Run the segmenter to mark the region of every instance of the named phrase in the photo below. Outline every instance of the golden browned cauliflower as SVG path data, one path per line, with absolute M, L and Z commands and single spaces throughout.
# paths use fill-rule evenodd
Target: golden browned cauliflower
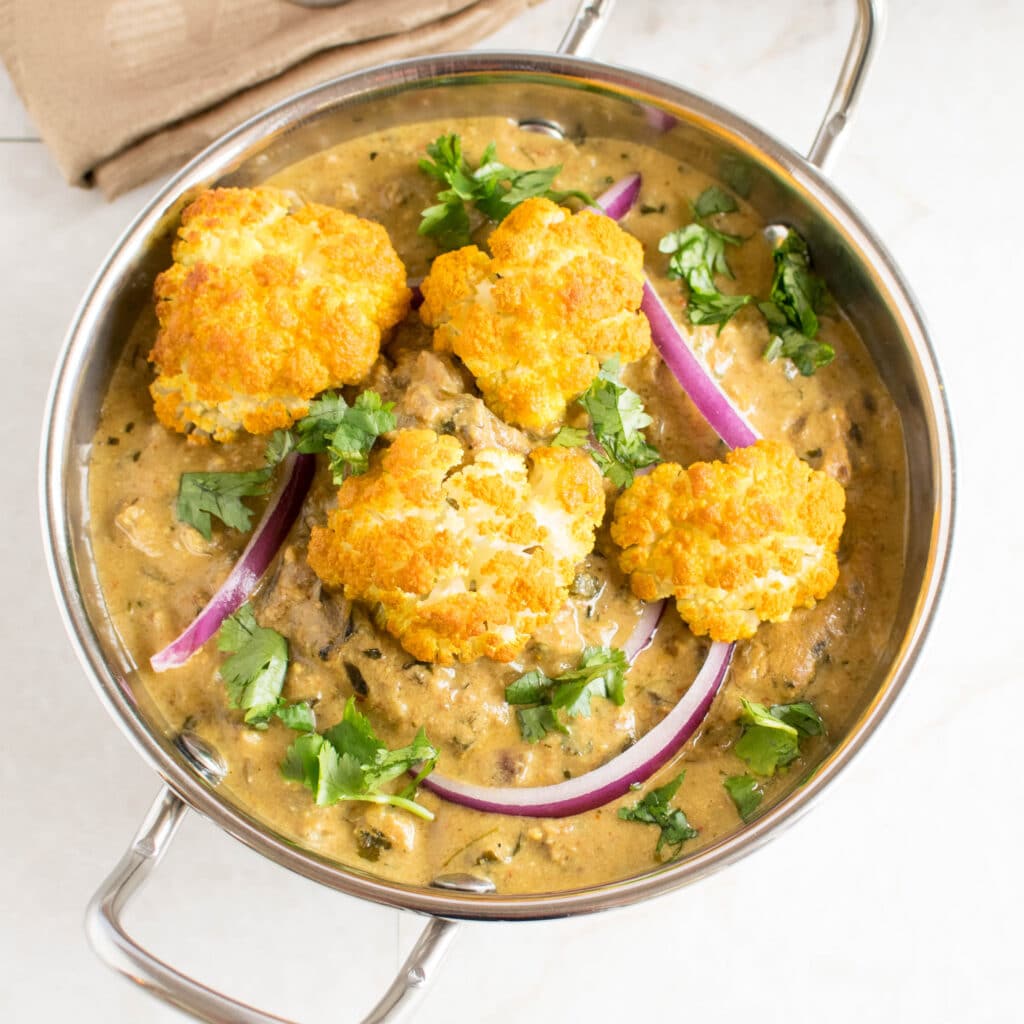
M 425 323 L 435 328 L 434 345 L 438 351 L 454 351 L 473 374 L 489 406 L 506 421 L 538 433 L 548 432 L 565 420 L 567 404 L 588 388 L 603 362 L 615 356 L 624 364 L 642 357 L 650 347 L 650 327 L 640 308 L 644 278 L 642 245 L 608 217 L 587 211 L 573 214 L 546 199 L 535 198 L 521 203 L 490 236 L 491 258 L 473 245 L 437 257 L 422 287 L 424 302 L 420 312 Z
M 709 635 L 718 642 L 752 637 L 761 620 L 786 621 L 795 607 L 811 607 L 831 590 L 838 577 L 836 551 L 844 523 L 845 492 L 835 480 L 798 459 L 790 447 L 780 442 L 763 441 L 728 453 L 724 462 L 696 463 L 687 468 L 671 463 L 660 464 L 648 475 L 638 478 L 617 500 L 611 531 L 614 541 L 623 549 L 619 561 L 624 572 L 630 574 L 633 593 L 646 602 L 674 596 L 681 616 L 697 635 Z
M 445 664 L 487 656 L 499 661 L 510 661 L 523 647 L 532 633 L 553 618 L 565 601 L 575 568 L 593 547 L 595 529 L 604 515 L 604 492 L 600 475 L 591 458 L 574 449 L 538 447 L 528 457 L 495 447 L 477 451 L 471 462 L 458 439 L 423 429 L 398 430 L 390 447 L 373 459 L 369 473 L 345 479 L 326 527 L 312 529 L 308 562 L 328 586 L 343 587 L 347 598 L 370 603 L 377 619 L 417 659 Z
M 173 265 L 157 278 L 155 290 L 159 332 L 150 356 L 158 375 L 151 387 L 157 417 L 166 427 L 189 434 L 192 441 L 229 441 L 242 429 L 256 434 L 287 426 L 307 412 L 310 398 L 328 388 L 360 382 L 377 358 L 382 335 L 405 315 L 411 298 L 404 267 L 382 226 L 319 204 L 299 205 L 290 194 L 268 187 L 250 189 L 219 188 L 203 193 L 184 210 L 173 250 Z

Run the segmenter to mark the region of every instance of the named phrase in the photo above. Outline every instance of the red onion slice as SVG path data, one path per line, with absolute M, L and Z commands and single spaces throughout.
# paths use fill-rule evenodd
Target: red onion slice
M 759 437 L 735 407 L 690 347 L 671 314 L 664 305 L 649 281 L 645 281 L 641 308 L 650 322 L 653 340 L 666 364 L 710 425 L 730 447 L 745 447 L 754 443 Z M 640 174 L 632 174 L 618 181 L 597 199 L 592 209 L 619 220 L 631 209 L 639 194 L 641 183 Z
M 201 646 L 215 634 L 224 620 L 238 609 L 251 594 L 278 551 L 300 511 L 313 479 L 316 463 L 314 455 L 291 453 L 283 463 L 284 476 L 247 545 L 225 581 L 189 626 L 174 640 L 149 660 L 154 671 L 161 672 L 184 665 Z
M 642 109 L 645 122 L 656 131 L 661 134 L 668 132 L 680 122 L 676 117 L 659 107 L 644 105 Z
M 445 799 L 481 811 L 531 817 L 564 817 L 579 814 L 601 806 L 627 793 L 632 786 L 643 783 L 668 762 L 693 735 L 705 717 L 727 673 L 735 645 L 714 642 L 699 673 L 681 699 L 663 720 L 626 751 L 598 768 L 562 783 L 536 787 L 494 787 L 473 785 L 447 778 L 435 772 L 423 780 L 421 785 Z
M 639 195 L 643 177 L 638 173 L 633 173 L 619 180 L 597 198 L 593 206 L 588 207 L 590 211 L 603 213 L 617 221 L 622 219 L 634 205 Z
M 652 338 L 666 364 L 709 424 L 731 448 L 744 447 L 754 444 L 759 437 L 732 403 L 690 347 L 671 314 L 662 302 L 648 280 L 645 284 L 641 308 L 651 324 Z
M 640 616 L 630 636 L 622 648 L 627 660 L 630 664 L 653 643 L 654 637 L 666 607 L 666 600 L 645 604 Z

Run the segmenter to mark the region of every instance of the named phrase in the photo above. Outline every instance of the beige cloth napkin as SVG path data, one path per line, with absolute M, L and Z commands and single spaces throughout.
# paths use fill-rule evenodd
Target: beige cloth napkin
M 96 184 L 110 198 L 160 173 L 176 168 L 216 137 L 291 93 L 353 70 L 409 56 L 465 48 L 539 0 L 353 0 L 334 8 L 307 9 L 281 0 L 0 0 L 0 54 L 22 99 L 65 176 L 72 184 Z

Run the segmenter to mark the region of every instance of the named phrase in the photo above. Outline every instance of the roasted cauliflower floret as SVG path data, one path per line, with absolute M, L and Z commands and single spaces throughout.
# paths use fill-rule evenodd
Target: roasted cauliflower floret
M 763 441 L 728 453 L 724 462 L 696 463 L 687 468 L 671 463 L 660 464 L 648 475 L 636 479 L 617 501 L 611 531 L 613 540 L 623 549 L 619 559 L 623 571 L 630 575 L 632 591 L 644 601 L 674 597 L 681 615 L 695 633 L 723 642 L 751 637 L 761 621 L 785 621 L 797 607 L 811 607 L 831 590 L 838 577 L 836 551 L 844 523 L 845 493 L 837 481 L 805 464 L 783 442 Z
M 326 527 L 313 528 L 308 562 L 328 586 L 343 587 L 346 598 L 369 602 L 378 621 L 417 659 L 445 664 L 485 656 L 508 662 L 521 650 L 532 633 L 553 618 L 565 601 L 577 565 L 590 551 L 605 508 L 602 480 L 592 460 L 575 449 L 538 447 L 527 457 L 498 448 L 478 450 L 470 463 L 459 440 L 424 429 L 398 430 L 390 447 L 374 461 L 368 474 L 346 478 Z
M 573 214 L 546 199 L 529 199 L 516 208 L 489 237 L 490 257 L 473 245 L 438 257 L 422 286 L 424 302 L 420 312 L 425 323 L 435 328 L 434 347 L 457 354 L 473 375 L 489 406 L 506 421 L 538 433 L 548 432 L 565 420 L 567 404 L 588 388 L 603 362 L 615 356 L 623 363 L 635 361 L 647 352 L 651 341 L 648 320 L 640 310 L 644 277 L 642 245 L 609 218 L 586 210 Z
M 263 186 L 255 189 L 217 189 L 203 193 L 183 211 L 171 267 L 157 278 L 155 292 L 159 332 L 150 356 L 158 375 L 150 388 L 160 422 L 199 441 L 229 441 L 242 429 L 256 434 L 287 426 L 307 412 L 309 400 L 324 389 L 360 382 L 376 360 L 383 334 L 406 315 L 411 298 L 404 267 L 382 226 L 318 203 L 301 205 L 288 193 Z

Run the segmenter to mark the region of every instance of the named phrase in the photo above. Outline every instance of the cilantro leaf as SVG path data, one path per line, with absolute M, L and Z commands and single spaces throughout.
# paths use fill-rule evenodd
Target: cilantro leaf
M 413 799 L 419 781 L 432 770 L 438 755 L 422 728 L 409 746 L 391 750 L 377 737 L 368 719 L 356 709 L 354 698 L 349 698 L 341 721 L 322 735 L 313 733 L 298 737 L 289 747 L 280 768 L 284 778 L 304 784 L 312 793 L 318 805 L 329 806 L 341 801 L 359 801 L 396 806 L 428 820 L 433 820 L 433 814 Z M 408 772 L 418 765 L 422 765 L 417 778 L 399 794 L 380 791 L 381 786 Z
M 814 736 L 824 734 L 825 730 L 824 722 L 813 705 L 810 701 L 801 701 L 788 704 L 771 705 L 770 712 L 772 716 L 793 727 L 803 736 Z
M 772 337 L 763 355 L 770 362 L 781 356 L 791 360 L 803 376 L 810 376 L 817 370 L 832 362 L 835 352 L 831 346 L 814 340 L 819 328 L 818 314 L 828 296 L 823 280 L 810 270 L 810 256 L 806 241 L 791 228 L 773 253 L 774 271 L 769 301 L 758 304 L 767 321 Z
M 312 706 L 307 702 L 298 702 L 292 703 L 282 702 L 275 710 L 275 714 L 283 724 L 289 728 L 299 732 L 308 733 L 314 732 L 316 728 L 316 718 Z
M 774 272 L 770 295 L 771 301 L 781 310 L 788 322 L 809 338 L 813 338 L 817 333 L 819 322 L 816 314 L 822 303 L 826 293 L 823 281 L 810 271 L 810 256 L 806 242 L 796 231 L 788 230 L 784 240 L 773 250 Z
M 374 764 L 380 752 L 387 749 L 376 735 L 368 719 L 355 706 L 354 698 L 350 698 L 346 704 L 341 722 L 324 733 L 324 738 L 339 750 L 352 755 L 361 764 Z
M 272 437 L 267 450 L 268 462 L 293 450 L 307 454 L 328 453 L 334 482 L 340 485 L 346 476 L 366 473 L 369 463 L 369 454 L 379 436 L 395 428 L 394 403 L 385 403 L 377 392 L 368 390 L 361 393 L 350 408 L 340 394 L 328 393 L 310 403 L 308 414 L 297 423 L 294 431 L 277 431 Z
M 733 275 L 726 258 L 725 244 L 739 245 L 742 239 L 720 232 L 697 221 L 664 236 L 659 243 L 659 251 L 670 255 L 667 277 L 686 281 L 691 291 L 709 294 L 719 294 L 714 282 L 714 276 L 720 274 L 732 279 Z
M 577 667 L 552 679 L 537 668 L 518 678 L 505 689 L 506 702 L 515 705 L 536 705 L 517 711 L 522 738 L 535 743 L 553 730 L 568 735 L 569 729 L 556 712 L 563 710 L 568 717 L 589 717 L 591 710 L 591 697 L 603 697 L 620 706 L 625 702 L 625 675 L 629 665 L 624 652 L 616 648 L 592 646 L 585 649 Z
M 751 296 L 735 296 L 718 293 L 714 294 L 695 292 L 691 292 L 687 308 L 687 313 L 690 320 L 694 325 L 713 324 L 723 325 L 741 308 L 751 301 Z
M 265 458 L 268 466 L 277 466 L 296 449 L 296 443 L 295 434 L 290 430 L 277 429 L 272 433 L 265 450 Z
M 644 411 L 641 397 L 619 382 L 619 364 L 616 358 L 605 363 L 588 389 L 577 400 L 590 416 L 593 436 L 578 428 L 563 427 L 554 438 L 553 444 L 570 447 L 585 446 L 603 474 L 619 487 L 627 487 L 632 483 L 635 470 L 654 463 L 660 459 L 660 453 L 647 443 L 641 431 L 653 421 Z
M 789 358 L 803 376 L 811 376 L 816 370 L 828 365 L 834 359 L 835 351 L 830 345 L 810 339 L 798 329 L 789 324 L 781 310 L 771 302 L 759 303 L 759 308 L 765 317 L 772 335 L 771 339 L 763 354 L 764 358 L 770 363 L 779 357 Z
M 548 695 L 553 681 L 537 668 L 518 678 L 506 688 L 505 697 L 507 702 L 514 705 L 533 704 L 543 701 Z
M 340 484 L 345 475 L 358 475 L 366 472 L 369 466 L 369 452 L 380 435 L 394 429 L 396 425 L 396 419 L 393 413 L 394 402 L 384 403 L 376 392 L 364 391 L 356 399 L 354 404 L 333 432 L 327 449 L 335 483 Z
M 718 213 L 727 213 L 734 212 L 738 209 L 738 205 L 733 197 L 723 189 L 716 185 L 712 185 L 703 192 L 696 200 L 693 207 L 696 217 L 703 219 Z
M 687 311 L 691 324 L 725 324 L 739 309 L 753 300 L 751 295 L 724 295 L 714 282 L 717 275 L 733 279 L 733 274 L 726 257 L 726 247 L 741 245 L 743 238 L 722 231 L 705 222 L 707 218 L 716 214 L 734 212 L 738 207 L 736 201 L 719 186 L 711 186 L 702 193 L 693 204 L 694 222 L 664 236 L 659 243 L 659 251 L 670 255 L 667 274 L 669 278 L 683 280 L 689 291 Z
M 762 801 L 763 794 L 756 780 L 751 775 L 744 775 L 727 777 L 722 784 L 733 801 L 741 818 L 746 821 L 750 818 Z
M 352 755 L 339 753 L 333 744 L 325 740 L 318 753 L 317 762 L 318 771 L 316 788 L 314 792 L 316 803 L 321 806 L 329 806 L 346 799 L 353 799 L 363 788 L 363 779 L 359 763 Z
M 648 793 L 644 798 L 631 807 L 620 807 L 617 815 L 621 820 L 657 825 L 661 831 L 654 853 L 659 854 L 665 845 L 673 846 L 672 856 L 677 855 L 685 841 L 696 837 L 699 833 L 689 823 L 684 812 L 680 809 L 671 807 L 671 802 L 684 780 L 685 772 L 681 772 L 677 777 L 665 785 Z
M 224 620 L 218 633 L 218 650 L 234 653 L 221 664 L 219 672 L 227 687 L 230 706 L 244 710 L 246 724 L 265 728 L 269 718 L 279 710 L 282 689 L 288 666 L 288 648 L 286 639 L 275 630 L 258 626 L 251 605 L 247 602 L 233 615 Z
M 625 700 L 624 685 L 628 664 L 623 650 L 607 647 L 587 647 L 577 669 L 564 673 L 555 679 L 549 702 L 553 708 L 565 709 L 569 717 L 590 717 L 590 696 L 603 696 L 618 706 L 622 706 Z
M 319 765 L 318 760 L 320 751 L 325 742 L 322 736 L 315 733 L 301 735 L 289 746 L 280 769 L 284 778 L 302 783 L 316 793 L 319 776 Z
M 487 146 L 478 167 L 473 169 L 463 155 L 461 138 L 457 134 L 442 135 L 427 146 L 428 157 L 418 161 L 422 172 L 447 187 L 436 193 L 437 203 L 422 212 L 419 234 L 434 237 L 442 249 L 449 250 L 469 244 L 471 225 L 466 203 L 470 203 L 489 220 L 500 222 L 518 205 L 529 198 L 543 197 L 560 204 L 570 198 L 577 198 L 589 205 L 593 202 L 586 194 L 575 190 L 559 191 L 550 188 L 562 165 L 522 170 L 511 168 L 497 159 L 496 146 L 493 142 Z
M 273 471 L 269 467 L 258 471 L 238 472 L 201 472 L 183 473 L 180 478 L 176 509 L 177 519 L 196 528 L 208 541 L 211 537 L 211 516 L 217 517 L 228 527 L 244 531 L 250 528 L 252 512 L 242 501 L 243 497 L 265 495 Z
M 585 445 L 588 441 L 590 437 L 590 432 L 583 428 L 576 428 L 568 426 L 562 426 L 551 442 L 551 446 L 578 447 Z
M 568 727 L 560 720 L 550 705 L 544 704 L 534 707 L 518 709 L 517 716 L 522 738 L 532 743 L 541 740 L 549 732 L 557 731 L 567 735 L 569 731 Z
M 774 705 L 770 710 L 761 704 L 743 699 L 740 722 L 744 724 L 744 730 L 733 751 L 746 762 L 754 773 L 763 776 L 772 776 L 778 768 L 790 764 L 799 754 L 799 741 L 801 736 L 819 735 L 824 732 L 824 724 L 811 703 L 806 701 L 787 705 Z

